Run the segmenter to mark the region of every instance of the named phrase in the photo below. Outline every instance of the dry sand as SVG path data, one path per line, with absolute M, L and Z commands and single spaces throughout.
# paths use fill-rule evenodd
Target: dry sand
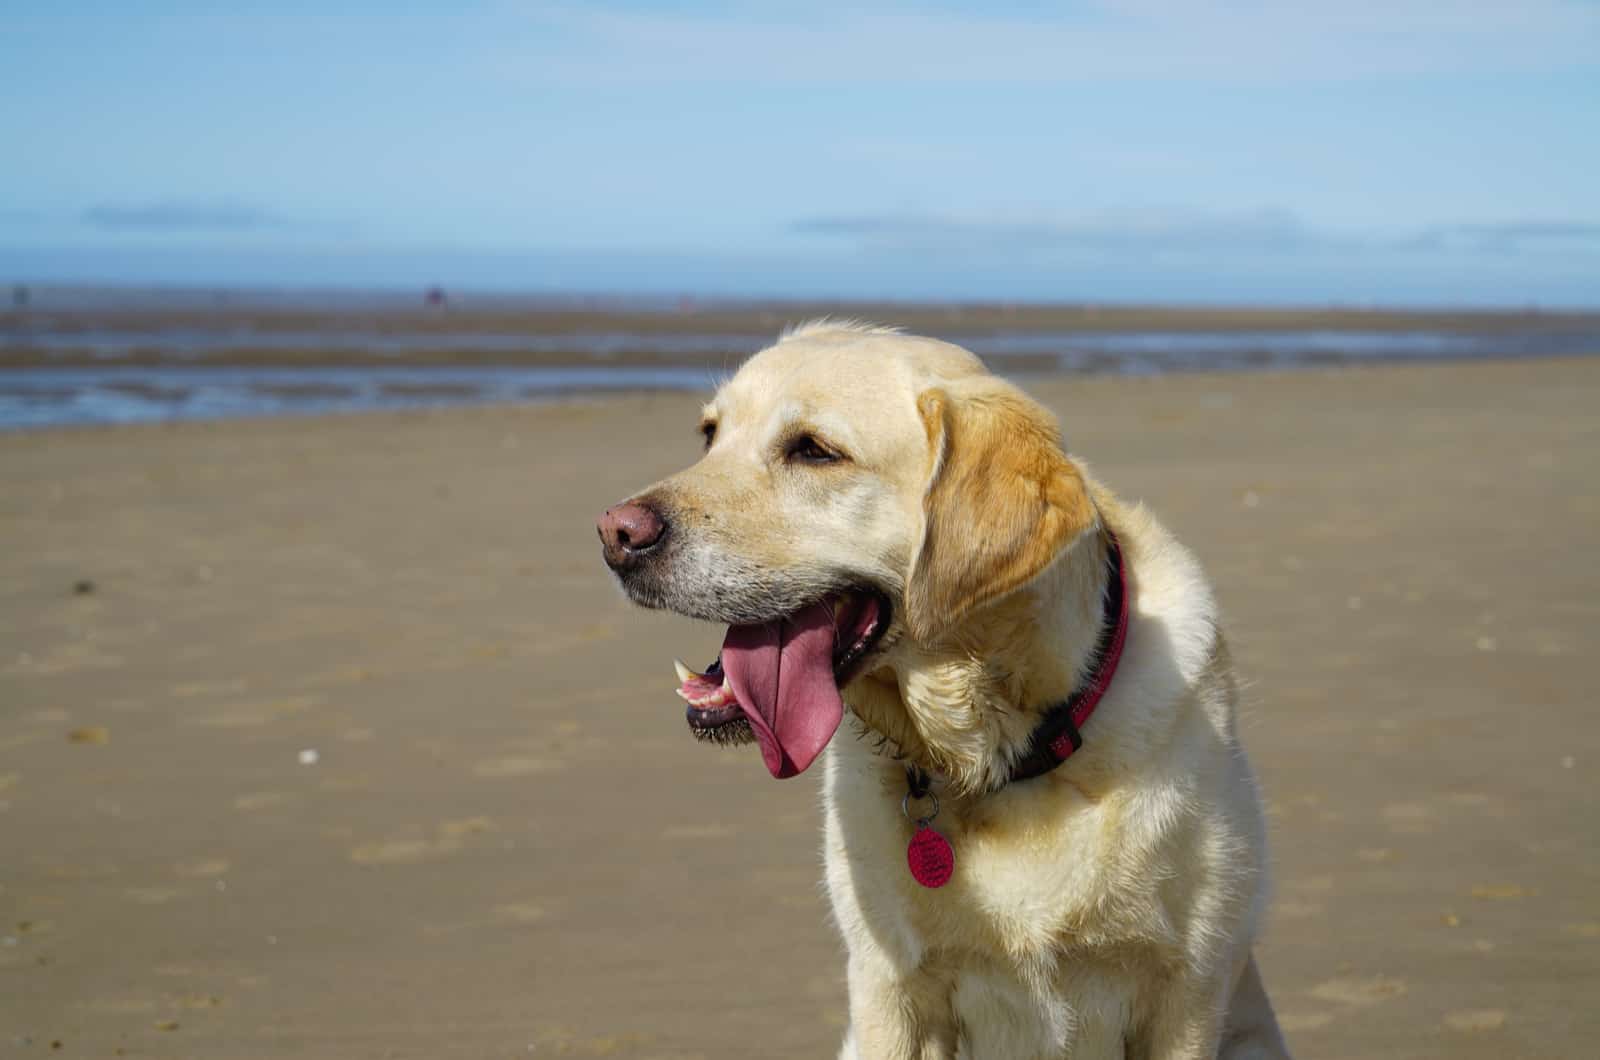
M 671 656 L 708 660 L 721 632 L 625 606 L 600 564 L 591 521 L 601 507 L 695 456 L 691 397 L 637 396 L 570 405 L 39 433 L 0 438 L 0 1055 L 172 1057 L 832 1056 L 844 1018 L 840 953 L 819 898 L 815 777 L 773 783 L 752 748 L 717 752 L 690 740 L 671 690 Z M 1261 962 L 1290 1038 L 1303 1058 L 1572 1058 L 1591 1054 L 1600 1035 L 1600 739 L 1593 669 L 1600 610 L 1600 359 L 1253 376 L 1062 380 L 1033 388 L 1061 413 L 1072 445 L 1122 494 L 1147 499 L 1204 559 L 1219 589 L 1248 691 L 1246 737 L 1270 798 L 1277 895 Z

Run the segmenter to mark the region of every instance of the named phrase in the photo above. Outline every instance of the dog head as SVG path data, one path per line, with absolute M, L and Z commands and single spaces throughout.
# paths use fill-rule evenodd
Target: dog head
M 843 719 L 843 691 L 867 673 L 894 674 L 898 660 L 942 651 L 959 652 L 969 629 L 988 609 L 1024 590 L 1099 522 L 1083 476 L 1063 451 L 1055 422 L 1047 412 L 960 347 L 876 328 L 824 323 L 801 328 L 750 359 L 702 411 L 705 454 L 696 464 L 609 509 L 598 522 L 604 557 L 633 601 L 729 626 L 719 659 L 705 674 L 678 667 L 691 728 L 712 740 L 756 738 L 772 774 L 789 777 L 807 768 Z M 926 730 L 925 719 L 904 717 L 887 722 Z

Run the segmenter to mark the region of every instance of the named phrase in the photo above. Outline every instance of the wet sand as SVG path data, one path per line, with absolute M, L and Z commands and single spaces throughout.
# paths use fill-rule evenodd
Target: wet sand
M 0 435 L 0 1033 L 4 1056 L 262 1057 L 833 1056 L 844 1019 L 841 955 L 820 900 L 815 777 L 772 782 L 752 748 L 716 751 L 689 739 L 672 688 L 670 658 L 709 659 L 721 632 L 625 606 L 599 562 L 591 520 L 604 505 L 695 456 L 693 397 L 640 395 L 554 405 Z M 1046 382 L 1032 388 L 1062 415 L 1072 447 L 1125 496 L 1145 498 L 1199 552 L 1218 586 L 1247 693 L 1245 737 L 1270 799 L 1277 897 L 1261 956 L 1270 991 L 1299 1056 L 1338 1058 L 1576 1058 L 1600 1040 L 1600 794 L 1592 655 L 1600 620 L 1600 360 Z
M 680 309 L 576 299 L 568 303 L 483 297 L 432 308 L 395 301 L 316 304 L 264 301 L 247 293 L 211 302 L 199 294 L 173 301 L 156 292 L 131 292 L 102 303 L 45 299 L 29 309 L 0 309 L 0 369 L 174 365 L 220 367 L 331 366 L 572 367 L 602 365 L 630 367 L 691 366 L 719 372 L 787 326 L 826 315 L 894 321 L 912 332 L 968 341 L 999 335 L 1062 334 L 1077 335 L 1315 332 L 1466 336 L 1506 340 L 1502 354 L 1554 346 L 1576 354 L 1600 331 L 1600 313 L 1556 310 L 1489 311 L 1038 304 L 825 303 L 769 301 L 692 303 Z M 1007 364 L 1011 371 L 1050 371 L 1058 366 L 1052 350 L 1050 357 L 1012 357 Z

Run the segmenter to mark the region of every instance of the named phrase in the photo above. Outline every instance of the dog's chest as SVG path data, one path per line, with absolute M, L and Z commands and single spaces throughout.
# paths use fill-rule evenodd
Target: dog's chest
M 945 830 L 957 863 L 949 885 L 936 891 L 902 885 L 901 894 L 931 946 L 981 949 L 999 953 L 1045 955 L 1071 948 L 1094 948 L 1145 932 L 1134 922 L 1142 918 L 1122 901 L 1118 886 L 1124 857 L 1112 851 L 1115 809 L 1074 802 L 1018 814 L 996 806 L 946 821 Z
M 1045 962 L 1066 950 L 1089 952 L 1160 941 L 1168 933 L 1150 900 L 1148 881 L 1162 876 L 1159 868 L 1121 841 L 1123 809 L 1114 798 L 1092 803 L 1065 787 L 993 797 L 980 806 L 947 807 L 930 824 L 949 842 L 955 864 L 949 882 L 937 889 L 920 886 L 907 863 L 907 848 L 918 825 L 902 814 L 898 798 L 886 797 L 881 778 L 839 770 L 830 777 L 828 863 L 830 884 L 843 924 L 858 909 L 865 928 L 881 939 L 891 939 L 907 961 L 934 952 Z

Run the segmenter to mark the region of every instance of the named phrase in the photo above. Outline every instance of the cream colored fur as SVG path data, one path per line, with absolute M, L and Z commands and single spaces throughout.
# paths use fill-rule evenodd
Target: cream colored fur
M 1251 954 L 1266 896 L 1263 815 L 1235 725 L 1236 686 L 1214 599 L 1198 561 L 1142 507 L 1124 505 L 1061 450 L 1053 418 L 959 347 L 880 329 L 822 322 L 794 331 L 746 364 L 705 410 L 716 437 L 703 461 L 641 495 L 665 511 L 677 536 L 669 568 L 634 598 L 708 618 L 739 622 L 788 611 L 843 583 L 876 585 L 895 604 L 895 623 L 867 670 L 843 691 L 864 741 L 841 729 L 823 756 L 827 890 L 848 951 L 850 1021 L 842 1058 L 1241 1058 L 1287 1056 Z M 1004 783 L 1043 710 L 1081 684 L 1101 622 L 1108 530 L 1124 547 L 1132 605 L 1125 651 L 1114 681 L 1083 730 L 1084 746 L 1058 769 L 1031 781 Z M 955 849 L 956 874 L 942 890 L 923 889 L 909 875 L 904 854 L 913 826 L 901 812 L 907 761 L 931 771 L 942 810 L 934 824 Z M 847 458 L 838 465 L 802 468 L 783 458 L 783 438 L 810 431 Z

